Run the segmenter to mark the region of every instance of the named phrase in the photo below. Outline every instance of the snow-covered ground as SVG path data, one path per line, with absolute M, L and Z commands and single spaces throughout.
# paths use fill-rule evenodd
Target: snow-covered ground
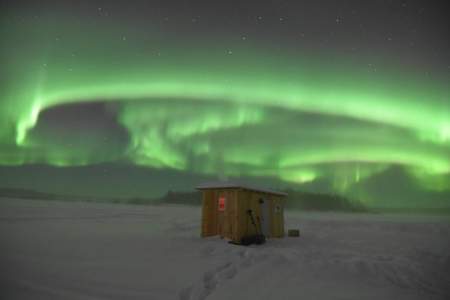
M 330 213 L 288 213 L 286 217 L 287 227 L 301 229 L 301 237 L 269 240 L 265 245 L 247 247 L 232 245 L 216 237 L 204 239 L 199 238 L 200 207 L 183 206 L 143 206 L 8 199 L 0 199 L 0 299 L 181 299 L 405 299 L 450 299 L 450 219 L 445 217 Z

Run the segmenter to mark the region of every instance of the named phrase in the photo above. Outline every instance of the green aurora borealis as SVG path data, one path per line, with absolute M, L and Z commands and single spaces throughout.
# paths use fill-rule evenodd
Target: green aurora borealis
M 174 39 L 156 30 L 136 30 L 67 20 L 51 21 L 17 21 L 3 17 L 0 35 L 5 46 L 1 48 L 0 91 L 0 164 L 12 166 L 43 164 L 55 166 L 83 166 L 107 162 L 123 162 L 156 169 L 168 169 L 218 177 L 268 177 L 299 186 L 325 178 L 331 181 L 334 191 L 345 194 L 351 186 L 393 166 L 399 166 L 412 177 L 421 188 L 436 192 L 448 192 L 450 188 L 450 92 L 448 77 L 439 75 L 424 79 L 411 70 L 400 68 L 387 59 L 380 59 L 379 71 L 358 63 L 358 59 L 324 53 L 299 52 L 278 48 L 260 41 L 210 37 L 180 38 Z M 98 128 L 66 128 L 63 121 L 58 128 L 47 128 L 42 116 L 53 109 L 83 106 L 89 103 L 102 103 L 110 116 L 126 134 L 126 139 L 116 139 L 114 134 L 105 139 L 105 132 Z

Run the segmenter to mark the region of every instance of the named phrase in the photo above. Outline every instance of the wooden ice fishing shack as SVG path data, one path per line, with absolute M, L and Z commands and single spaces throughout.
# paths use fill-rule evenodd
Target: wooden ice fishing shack
M 286 193 L 252 187 L 244 185 L 226 182 L 208 183 L 197 186 L 197 189 L 202 191 L 202 219 L 201 236 L 205 237 L 217 235 L 231 240 L 236 243 L 240 243 L 243 237 L 258 234 L 263 234 L 269 238 L 275 237 L 279 238 L 284 236 L 284 204 Z

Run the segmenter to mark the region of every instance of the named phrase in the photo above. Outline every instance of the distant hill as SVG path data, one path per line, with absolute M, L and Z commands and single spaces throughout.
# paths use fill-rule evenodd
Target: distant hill
M 0 188 L 0 197 L 5 197 L 29 199 L 54 200 L 63 201 L 80 201 L 95 202 L 112 203 L 135 204 L 143 205 L 152 204 L 168 204 L 201 205 L 202 199 L 201 192 L 197 191 L 189 192 L 181 192 L 169 191 L 163 196 L 157 199 L 143 198 L 103 198 L 82 196 L 60 195 L 36 191 L 27 189 L 11 188 Z M 310 210 L 323 211 L 345 211 L 360 212 L 367 211 L 366 207 L 358 201 L 353 201 L 338 195 L 312 193 L 292 190 L 285 190 L 288 195 L 286 203 L 286 209 Z
M 178 204 L 197 205 L 201 205 L 202 201 L 202 196 L 201 192 L 197 191 L 191 192 L 180 192 L 168 191 L 165 195 L 160 198 L 159 198 L 155 201 L 158 203 L 164 204 L 162 203 Z
M 41 192 L 36 191 L 28 189 L 12 188 L 0 188 L 0 196 L 5 197 L 15 198 L 34 199 L 38 199 L 53 200 L 58 198 L 58 196 L 53 194 Z
M 323 211 L 342 211 L 363 212 L 368 210 L 361 202 L 353 200 L 337 195 L 312 193 L 292 190 L 285 190 L 288 195 L 286 202 L 286 209 L 310 210 Z M 201 205 L 202 200 L 201 192 L 197 191 L 193 192 L 178 192 L 168 191 L 165 195 L 157 200 L 158 203 L 171 203 L 176 204 Z
M 95 197 L 78 195 L 56 194 L 37 191 L 29 189 L 13 188 L 0 188 L 0 197 L 17 198 L 25 199 L 42 200 L 68 201 L 91 202 L 116 203 L 141 204 L 149 204 L 154 202 L 154 199 L 134 198 L 122 198 L 100 197 Z
M 291 190 L 284 191 L 288 194 L 285 206 L 287 210 L 288 209 L 310 210 L 323 211 L 340 211 L 361 212 L 365 212 L 369 210 L 364 204 L 359 201 L 350 199 L 336 194 L 315 193 Z

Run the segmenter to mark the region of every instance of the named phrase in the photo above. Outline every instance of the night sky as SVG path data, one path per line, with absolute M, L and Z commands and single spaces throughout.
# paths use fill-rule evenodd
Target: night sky
M 2 1 L 0 9 L 0 187 L 20 187 L 52 192 L 113 197 L 158 196 L 169 190 L 192 190 L 197 183 L 206 180 L 239 180 L 275 188 L 292 188 L 345 195 L 375 206 L 450 206 L 450 25 L 445 1 L 91 1 Z

